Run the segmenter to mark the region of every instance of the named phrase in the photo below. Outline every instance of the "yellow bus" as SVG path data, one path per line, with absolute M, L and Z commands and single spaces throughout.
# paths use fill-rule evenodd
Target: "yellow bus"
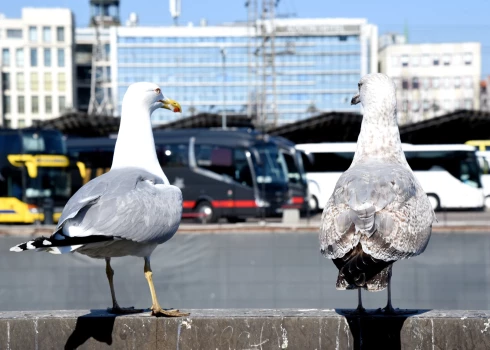
M 67 156 L 65 140 L 60 132 L 56 130 L 44 130 L 32 128 L 25 129 L 0 129 L 0 223 L 14 223 L 57 222 L 64 206 L 73 193 L 82 186 L 82 182 L 85 175 L 85 168 L 83 163 L 73 161 Z M 52 219 L 44 217 L 44 209 L 53 214 Z
M 490 151 L 490 140 L 471 140 L 464 143 L 468 145 L 477 147 L 477 151 Z

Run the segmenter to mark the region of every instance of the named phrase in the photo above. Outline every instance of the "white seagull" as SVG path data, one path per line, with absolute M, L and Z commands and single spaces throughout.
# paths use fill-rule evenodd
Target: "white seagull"
M 157 159 L 150 117 L 153 111 L 159 108 L 164 108 L 177 112 L 182 112 L 179 103 L 163 96 L 160 88 L 154 83 L 141 82 L 130 85 L 123 99 L 121 121 L 111 170 L 87 183 L 72 196 L 64 208 L 56 229 L 50 237 L 41 237 L 12 247 L 10 251 L 19 252 L 27 250 L 47 251 L 54 254 L 76 252 L 92 257 L 106 260 L 106 272 L 110 287 L 113 305 L 109 311 L 113 313 L 131 313 L 143 311 L 132 308 L 121 308 L 116 300 L 113 282 L 114 272 L 109 264 L 112 257 L 130 256 L 144 257 L 144 273 L 149 285 L 152 299 L 151 313 L 156 316 L 183 316 L 188 315 L 175 310 L 165 310 L 159 305 L 152 279 L 152 273 L 150 265 L 150 255 L 157 246 L 169 240 L 176 232 L 181 221 L 182 205 L 182 194 L 179 188 L 170 185 Z
M 351 105 L 361 102 L 364 110 L 362 124 L 353 161 L 350 167 L 340 178 L 323 212 L 319 238 L 322 254 L 331 259 L 339 270 L 336 288 L 341 289 L 358 289 L 359 304 L 357 310 L 362 313 L 361 287 L 370 291 L 379 291 L 388 287 L 388 302 L 383 311 L 389 313 L 394 312 L 391 302 L 391 290 L 390 285 L 393 262 L 423 253 L 428 243 L 435 215 L 426 194 L 417 180 L 407 162 L 401 144 L 396 113 L 396 91 L 394 82 L 386 75 L 377 73 L 364 76 L 358 84 L 359 93 L 352 98 Z

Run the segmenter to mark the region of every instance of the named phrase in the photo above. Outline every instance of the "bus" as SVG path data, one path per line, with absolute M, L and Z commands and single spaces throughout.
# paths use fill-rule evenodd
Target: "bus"
M 248 218 L 278 216 L 287 208 L 294 208 L 306 213 L 307 183 L 302 161 L 293 143 L 279 137 L 274 137 L 247 129 L 185 129 L 181 130 L 154 130 L 154 138 L 158 159 L 170 183 L 180 188 L 183 194 L 183 217 L 193 218 L 202 223 L 216 222 L 223 217 L 229 222 L 237 222 L 244 221 Z M 71 155 L 86 164 L 86 182 L 110 170 L 116 138 L 75 138 L 67 140 L 68 149 Z
M 57 222 L 64 206 L 73 193 L 81 186 L 84 173 L 84 165 L 80 162 L 75 162 L 67 156 L 65 140 L 59 131 L 30 128 L 24 129 L 0 129 L 0 223 L 28 223 L 43 222 L 50 223 Z M 54 216 L 45 218 L 44 212 L 45 207 Z
M 485 207 L 490 210 L 490 165 L 489 167 L 490 159 L 490 140 L 469 140 L 465 144 L 476 147 L 478 160 L 482 169 L 482 174 L 481 178 L 484 191 L 485 199 Z
M 481 178 L 481 173 L 474 147 L 463 145 L 423 145 L 401 144 L 407 160 L 416 177 L 427 194 L 434 210 L 459 209 L 483 209 L 485 204 Z M 319 143 L 317 144 L 300 144 L 296 147 L 304 153 L 304 161 L 310 195 L 309 203 L 311 210 L 320 210 L 325 206 L 333 191 L 337 181 L 343 172 L 347 170 L 351 165 L 356 148 L 356 143 Z

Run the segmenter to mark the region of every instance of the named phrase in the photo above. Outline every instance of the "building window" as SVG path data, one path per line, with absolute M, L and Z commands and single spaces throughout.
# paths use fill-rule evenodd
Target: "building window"
M 43 27 L 43 41 L 46 42 L 51 42 L 51 27 Z
M 417 112 L 419 110 L 420 106 L 420 104 L 418 100 L 413 100 L 411 103 L 411 108 L 413 112 Z
M 37 67 L 38 63 L 37 53 L 37 49 L 35 48 L 31 48 L 30 51 L 30 61 L 31 67 Z
M 430 56 L 428 54 L 424 54 L 422 57 L 422 65 L 425 66 L 429 66 L 430 64 Z
M 461 78 L 459 77 L 454 77 L 454 87 L 458 89 L 461 87 Z
M 473 56 L 472 53 L 464 53 L 463 58 L 465 65 L 471 65 L 472 63 Z
M 402 103 L 402 112 L 408 112 L 408 100 L 403 100 Z
M 16 81 L 17 91 L 23 91 L 25 90 L 25 86 L 24 73 L 20 72 L 19 72 L 17 73 L 16 74 Z
M 438 77 L 434 77 L 433 79 L 432 77 L 432 88 L 438 89 L 439 87 L 439 79 Z
M 411 62 L 412 66 L 417 67 L 415 66 L 419 66 L 420 61 L 420 57 L 418 56 L 413 56 L 411 60 Z
M 31 90 L 34 91 L 38 91 L 39 89 L 39 77 L 37 72 L 31 72 L 31 77 L 30 75 L 31 83 Z
M 402 79 L 402 89 L 405 90 L 409 89 L 409 81 L 406 79 Z
M 31 99 L 31 113 L 36 114 L 40 113 L 39 112 L 39 100 L 38 96 L 32 96 Z
M 419 79 L 416 77 L 415 76 L 412 80 L 412 89 L 419 89 Z
M 423 100 L 423 109 L 424 111 L 428 111 L 430 109 L 431 105 L 429 100 Z
M 59 96 L 58 99 L 59 109 L 60 113 L 64 112 L 66 108 L 66 98 L 63 96 Z
M 17 99 L 17 105 L 18 113 L 20 114 L 24 114 L 25 112 L 25 97 L 23 96 L 18 96 Z
M 465 99 L 464 102 L 464 108 L 470 110 L 473 108 L 473 101 L 470 99 Z
M 16 66 L 19 67 L 23 67 L 24 65 L 24 50 L 22 48 L 18 48 L 17 50 L 16 48 Z
M 34 26 L 30 26 L 29 29 L 29 41 L 32 42 L 37 42 L 37 27 Z
M 472 78 L 471 76 L 468 76 L 464 77 L 464 87 L 469 88 L 473 87 L 472 86 Z
M 403 67 L 407 67 L 409 64 L 409 59 L 408 55 L 402 55 L 401 58 L 401 62 Z
M 44 51 L 44 66 L 47 67 L 51 67 L 51 49 L 49 48 L 45 48 Z
M 461 65 L 462 63 L 462 55 L 460 54 L 457 54 L 453 55 L 453 64 L 456 65 Z
M 10 73 L 3 72 L 2 75 L 2 90 L 9 90 L 10 88 L 11 83 L 10 80 Z
M 64 27 L 57 27 L 57 41 L 60 42 L 64 42 L 65 40 L 65 34 Z
M 3 48 L 2 51 L 2 65 L 5 67 L 9 67 L 10 65 L 10 52 L 8 48 Z
M 45 112 L 48 113 L 52 113 L 52 97 L 50 96 L 45 96 Z
M 66 89 L 66 77 L 65 73 L 58 73 L 58 91 L 65 91 Z
M 430 85 L 430 81 L 429 78 L 426 77 L 422 79 L 422 86 L 424 90 L 425 90 L 429 89 Z
M 6 33 L 7 38 L 12 39 L 22 39 L 22 29 L 8 29 L 7 28 Z
M 11 113 L 11 100 L 10 96 L 6 95 L 3 96 L 3 101 L 4 111 L 6 114 Z
M 47 72 L 45 73 L 44 74 L 44 90 L 47 91 L 52 91 L 52 74 L 48 72 Z
M 434 66 L 438 66 L 439 64 L 439 56 L 434 56 L 433 59 L 433 64 Z
M 451 87 L 451 79 L 448 77 L 447 77 L 443 79 L 443 84 L 444 88 L 448 89 L 449 88 Z
M 452 108 L 452 103 L 451 103 L 452 101 L 448 99 L 447 99 L 443 101 L 443 107 L 446 111 L 450 111 Z
M 57 50 L 58 56 L 58 67 L 65 67 L 65 53 L 64 49 L 61 48 Z
M 450 65 L 451 61 L 451 56 L 448 54 L 444 54 L 443 57 L 443 65 L 447 66 Z

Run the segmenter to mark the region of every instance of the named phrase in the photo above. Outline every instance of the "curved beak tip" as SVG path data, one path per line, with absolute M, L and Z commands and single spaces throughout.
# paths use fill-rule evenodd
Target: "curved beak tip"
M 360 103 L 360 95 L 358 94 L 354 96 L 351 100 L 351 105 L 358 105 L 356 104 Z

